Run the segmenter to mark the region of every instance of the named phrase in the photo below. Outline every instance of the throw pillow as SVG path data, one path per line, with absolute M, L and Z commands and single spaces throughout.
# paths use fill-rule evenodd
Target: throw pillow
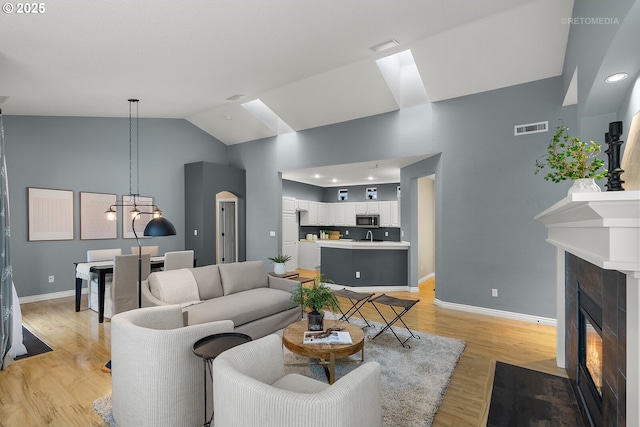
M 183 307 L 200 302 L 200 298 L 196 281 L 190 270 L 185 268 L 152 273 L 148 279 L 150 291 L 158 299 L 168 304 L 179 304 Z

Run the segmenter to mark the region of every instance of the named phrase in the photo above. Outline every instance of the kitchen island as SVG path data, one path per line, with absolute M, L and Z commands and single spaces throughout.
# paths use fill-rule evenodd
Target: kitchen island
M 409 242 L 386 241 L 326 240 L 316 242 L 321 249 L 321 272 L 324 276 L 339 285 L 351 287 L 408 287 L 408 256 Z

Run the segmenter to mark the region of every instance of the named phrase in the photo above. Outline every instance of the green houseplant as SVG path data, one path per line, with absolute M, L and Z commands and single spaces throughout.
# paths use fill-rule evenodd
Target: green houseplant
M 274 257 L 268 258 L 270 261 L 274 263 L 274 273 L 277 274 L 285 274 L 286 270 L 285 265 L 285 263 L 292 259 L 293 258 L 289 255 L 280 254 Z
M 595 141 L 585 142 L 576 137 L 572 137 L 569 133 L 569 128 L 565 126 L 558 126 L 547 148 L 547 154 L 536 160 L 536 174 L 547 168 L 551 170 L 544 176 L 545 180 L 557 183 L 566 180 L 586 180 L 603 179 L 608 171 L 604 167 L 604 160 L 597 158 L 601 151 L 601 145 Z M 599 187 L 594 183 L 595 188 L 590 191 L 599 191 Z
M 323 325 L 324 309 L 328 309 L 334 313 L 339 312 L 340 306 L 336 296 L 332 291 L 325 283 L 334 283 L 330 279 L 326 279 L 322 274 L 318 274 L 315 278 L 312 286 L 304 286 L 301 284 L 294 289 L 291 298 L 292 303 L 296 305 L 301 305 L 303 309 L 307 309 L 312 310 L 308 314 L 309 330 L 318 331 L 323 330 Z

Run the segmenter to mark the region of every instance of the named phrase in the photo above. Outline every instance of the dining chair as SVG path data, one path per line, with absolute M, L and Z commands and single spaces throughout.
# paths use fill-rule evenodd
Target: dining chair
M 151 255 L 149 256 L 155 257 L 159 256 L 159 247 L 157 246 L 142 246 L 141 249 L 142 249 L 142 253 L 144 254 L 146 253 Z M 131 247 L 131 253 L 137 255 L 139 250 L 138 246 L 133 246 L 135 247 Z
M 106 282 L 105 293 L 104 318 L 109 318 L 118 313 L 138 308 L 138 282 L 138 254 L 116 256 L 114 260 L 114 266 L 112 280 Z M 142 253 L 142 280 L 146 280 L 150 273 L 150 255 Z
M 164 270 L 173 270 L 183 268 L 192 268 L 194 263 L 194 250 L 186 250 L 184 251 L 174 251 L 166 252 L 164 256 Z
M 111 249 L 89 250 L 87 252 L 87 262 L 109 261 L 113 261 L 114 257 L 118 255 L 122 255 L 122 249 L 118 248 Z M 88 292 L 89 296 L 89 307 L 91 310 L 98 311 L 98 279 L 96 274 L 91 274 L 91 280 L 87 281 Z M 106 276 L 108 280 L 112 279 L 110 274 Z

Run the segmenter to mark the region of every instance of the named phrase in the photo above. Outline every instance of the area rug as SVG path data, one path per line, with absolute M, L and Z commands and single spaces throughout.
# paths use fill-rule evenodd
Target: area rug
M 431 427 L 435 415 L 445 393 L 456 365 L 465 347 L 465 341 L 443 337 L 423 332 L 414 332 L 420 339 L 411 338 L 408 343 L 412 348 L 403 348 L 390 331 L 386 331 L 374 340 L 370 338 L 384 326 L 380 323 L 370 322 L 373 326 L 365 329 L 365 361 L 378 361 L 381 366 L 382 400 L 383 427 Z M 96 400 L 93 404 L 94 410 L 112 427 L 116 427 L 111 414 L 111 395 Z M 295 366 L 288 365 L 284 368 L 288 372 L 294 372 L 326 381 L 324 369 L 318 365 L 304 366 Z M 336 378 L 340 378 L 360 365 L 356 363 L 337 363 L 336 368 Z M 285 363 L 295 363 L 309 361 L 291 353 L 285 349 Z M 409 336 L 406 330 L 393 327 L 399 337 L 404 340 Z
M 575 395 L 568 379 L 500 362 L 497 361 L 488 419 L 487 427 L 527 426 L 580 427 L 584 426 L 580 413 Z
M 427 427 L 432 425 L 433 419 L 440 405 L 458 361 L 465 347 L 464 340 L 443 337 L 423 332 L 414 332 L 420 339 L 411 338 L 407 343 L 412 348 L 403 348 L 391 332 L 386 331 L 375 339 L 371 339 L 384 325 L 370 321 L 371 327 L 364 328 L 365 334 L 365 362 L 376 361 L 381 365 L 382 411 L 382 426 L 387 427 Z M 310 366 L 286 366 L 285 371 L 298 373 L 326 381 L 326 376 L 323 368 L 316 365 Z M 357 367 L 359 363 L 336 363 L 336 379 L 338 379 Z M 285 349 L 285 363 L 294 363 L 303 362 L 308 359 L 292 354 Z M 393 329 L 403 341 L 409 337 L 409 333 L 403 327 Z M 362 328 L 365 323 L 359 323 L 361 319 L 355 319 L 355 323 Z M 353 357 L 359 360 L 359 353 Z
M 53 351 L 51 348 L 22 325 L 23 343 L 26 347 L 27 353 L 16 357 L 15 360 L 19 360 L 23 359 L 48 352 Z

